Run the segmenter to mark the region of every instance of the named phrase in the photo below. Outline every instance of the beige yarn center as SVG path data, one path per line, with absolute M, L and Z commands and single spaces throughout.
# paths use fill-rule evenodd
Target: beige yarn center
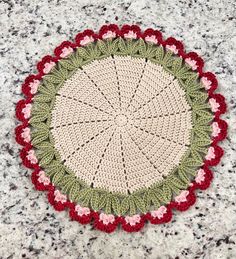
M 191 116 L 191 109 L 186 100 L 184 91 L 176 79 L 159 65 L 142 58 L 133 58 L 129 56 L 116 56 L 94 61 L 80 69 L 61 87 L 57 94 L 55 105 L 52 112 L 51 131 L 55 141 L 55 145 L 65 165 L 90 186 L 124 194 L 128 194 L 163 180 L 178 164 L 190 145 L 190 136 L 192 127 Z

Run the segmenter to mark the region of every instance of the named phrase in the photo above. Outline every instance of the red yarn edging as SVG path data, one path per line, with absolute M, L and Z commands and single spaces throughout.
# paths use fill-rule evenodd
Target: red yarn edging
M 95 31 L 88 29 L 84 30 L 82 33 L 78 33 L 75 38 L 76 46 L 79 47 L 82 45 L 80 44 L 82 40 L 83 40 L 85 36 L 87 36 L 92 37 L 95 41 L 98 37 L 98 35 L 93 32 Z
M 171 206 L 169 205 L 166 206 L 167 210 L 165 214 L 164 214 L 162 218 L 154 217 L 152 216 L 150 212 L 148 212 L 145 216 L 145 218 L 149 221 L 150 221 L 151 224 L 162 224 L 170 222 L 172 218 L 172 213 Z
M 30 144 L 26 144 L 28 145 L 25 145 L 23 149 L 20 151 L 20 155 L 23 165 L 28 168 L 33 169 L 38 169 L 40 168 L 38 163 L 33 163 L 27 158 L 28 152 L 32 149 L 32 145 Z
M 227 135 L 228 125 L 225 121 L 218 118 L 217 118 L 213 121 L 217 123 L 220 129 L 220 133 L 215 137 L 212 137 L 212 145 L 216 145 L 219 142 L 226 138 Z
M 189 192 L 186 198 L 186 201 L 179 203 L 175 201 L 171 201 L 170 203 L 170 207 L 176 209 L 180 211 L 185 211 L 196 202 L 196 196 L 194 190 L 195 190 L 195 186 L 193 182 L 192 185 L 192 186 L 187 189 Z
M 126 222 L 126 221 L 124 217 L 120 217 L 120 222 L 123 230 L 125 230 L 127 232 L 137 232 L 139 231 L 144 227 L 146 219 L 146 214 L 144 215 L 140 215 L 140 219 L 139 223 L 135 224 L 137 225 L 132 226 Z
M 32 95 L 30 91 L 31 90 L 29 85 L 35 80 L 41 80 L 42 78 L 42 76 L 38 74 L 36 75 L 30 75 L 27 77 L 26 78 L 23 84 L 22 85 L 22 91 L 27 98 L 31 99 L 33 97 L 33 93 Z
M 93 225 L 95 228 L 96 229 L 103 231 L 107 233 L 111 233 L 117 228 L 119 221 L 119 217 L 115 217 L 115 221 L 113 223 L 103 224 L 102 220 L 101 222 L 99 218 L 100 213 L 98 212 L 94 212 L 92 213 L 93 221 L 94 219 Z
M 91 212 L 87 215 L 79 216 L 76 211 L 75 208 L 75 204 L 73 203 L 71 203 L 69 207 L 70 207 L 70 209 L 69 214 L 71 219 L 75 221 L 77 221 L 82 224 L 87 224 L 91 222 L 93 218 L 93 212 Z
M 216 90 L 218 86 L 218 82 L 216 77 L 213 73 L 209 72 L 205 72 L 201 74 L 200 77 L 201 78 L 206 77 L 210 82 L 211 80 L 211 86 L 209 90 L 207 90 L 209 94 L 211 94 Z
M 196 61 L 197 69 L 198 72 L 200 76 L 202 75 L 204 63 L 203 59 L 200 57 L 199 56 L 196 52 L 190 52 L 186 54 L 183 54 L 184 59 L 191 58 L 189 59 L 194 60 Z
M 70 208 L 71 204 L 69 200 L 68 200 L 65 202 L 64 203 L 56 201 L 55 198 L 54 191 L 55 193 L 55 187 L 53 186 L 49 186 L 51 187 L 48 192 L 48 195 L 47 195 L 49 203 L 53 206 L 55 210 L 60 211 L 62 211 L 66 209 L 66 208 Z
M 22 136 L 23 130 L 24 129 L 27 127 L 28 127 L 29 123 L 28 125 L 28 121 L 24 121 L 21 125 L 18 125 L 15 129 L 15 138 L 17 143 L 23 146 L 27 146 L 26 145 L 30 143 L 28 142 L 26 142 L 23 138 Z
M 204 160 L 204 165 L 209 166 L 217 166 L 215 165 L 219 164 L 220 161 L 222 156 L 223 156 L 224 152 L 222 148 L 221 147 L 216 145 L 214 145 L 210 146 L 214 148 L 214 150 L 215 158 L 210 160 Z
M 119 27 L 115 24 L 112 24 L 108 25 L 103 25 L 100 29 L 98 34 L 98 38 L 101 39 L 103 39 L 104 34 L 105 34 L 110 31 L 111 32 L 115 33 L 117 38 L 119 35 L 120 37 L 120 32 Z
M 124 35 L 130 32 L 130 31 L 134 31 L 132 32 L 136 33 L 137 37 L 137 39 L 141 37 L 141 30 L 139 26 L 137 25 L 128 25 L 126 24 L 121 27 L 119 35 L 122 37 L 126 36 Z
M 178 52 L 178 55 L 182 57 L 184 57 L 185 56 L 183 43 L 180 41 L 179 41 L 172 37 L 171 37 L 167 39 L 163 42 L 163 46 L 167 47 L 165 46 L 168 45 L 173 45 L 177 48 Z
M 209 167 L 205 165 L 201 168 L 203 169 L 205 173 L 204 177 L 205 179 L 201 183 L 197 183 L 195 180 L 193 183 L 193 188 L 196 189 L 206 190 L 210 185 L 212 180 L 213 180 L 213 175 L 212 171 L 208 168 Z
M 49 55 L 45 55 L 47 56 L 44 56 L 42 60 L 39 63 L 38 61 L 37 68 L 39 73 L 38 76 L 41 77 L 46 74 L 43 72 L 45 71 L 43 71 L 45 67 L 45 64 L 48 63 L 53 62 L 57 63 L 58 59 L 59 61 L 58 57 L 53 57 Z
M 212 98 L 216 100 L 216 101 L 220 106 L 216 112 L 215 112 L 214 116 L 217 120 L 218 119 L 220 115 L 225 113 L 227 108 L 225 100 L 225 97 L 223 95 L 216 93 L 218 94 L 210 93 L 209 96 L 209 98 Z
M 55 189 L 51 183 L 47 185 L 45 185 L 38 180 L 39 176 L 38 175 L 40 171 L 39 167 L 37 170 L 36 168 L 36 170 L 32 172 L 31 176 L 31 180 L 37 190 L 42 191 L 51 191 Z
M 140 27 L 136 25 L 123 25 L 120 30 L 116 24 L 103 25 L 97 34 L 90 30 L 85 30 L 84 32 L 77 34 L 74 43 L 67 41 L 61 43 L 54 51 L 55 57 L 47 55 L 37 64 L 38 74 L 28 76 L 22 85 L 22 91 L 26 97 L 26 99 L 20 100 L 16 106 L 16 117 L 23 123 L 15 128 L 15 135 L 17 143 L 23 146 L 20 155 L 23 164 L 28 168 L 34 169 L 31 176 L 32 182 L 37 190 L 42 191 L 47 191 L 48 202 L 58 211 L 69 209 L 70 218 L 83 224 L 87 224 L 93 221 L 96 229 L 109 233 L 113 232 L 117 227 L 119 223 L 126 232 L 136 232 L 142 229 L 146 222 L 150 222 L 152 224 L 162 224 L 171 221 L 172 217 L 172 210 L 176 209 L 180 211 L 185 211 L 195 203 L 196 199 L 195 190 L 199 189 L 204 190 L 208 188 L 213 178 L 213 174 L 208 166 L 217 165 L 223 155 L 223 151 L 221 147 L 217 146 L 217 143 L 225 138 L 227 134 L 227 123 L 218 117 L 226 111 L 226 105 L 224 97 L 219 94 L 214 94 L 214 91 L 217 89 L 218 83 L 215 75 L 210 72 L 203 72 L 204 61 L 195 52 L 185 53 L 183 43 L 171 37 L 163 41 L 162 34 L 160 31 L 149 28 L 142 33 Z M 139 223 L 134 226 L 129 225 L 122 216 L 116 217 L 114 222 L 107 225 L 103 224 L 99 219 L 100 212 L 91 211 L 89 215 L 79 216 L 75 210 L 75 204 L 68 200 L 63 203 L 55 201 L 55 186 L 51 183 L 46 186 L 38 181 L 38 174 L 40 170 L 40 167 L 38 163 L 32 164 L 27 158 L 28 151 L 32 149 L 31 143 L 25 142 L 21 135 L 24 128 L 28 126 L 28 119 L 25 119 L 22 111 L 26 104 L 31 103 L 33 96 L 30 92 L 29 84 L 35 80 L 41 80 L 44 74 L 43 70 L 45 64 L 51 61 L 56 63 L 61 59 L 60 56 L 64 47 L 69 47 L 74 48 L 79 46 L 82 39 L 86 36 L 91 36 L 94 40 L 99 39 L 108 31 L 115 32 L 116 37 L 123 36 L 130 31 L 136 32 L 137 38 L 144 38 L 147 36 L 155 36 L 159 44 L 161 44 L 165 47 L 167 45 L 175 45 L 178 50 L 178 55 L 185 59 L 189 57 L 197 62 L 197 69 L 200 78 L 205 77 L 212 82 L 211 87 L 208 91 L 209 98 L 215 98 L 220 105 L 218 111 L 216 112 L 214 121 L 217 122 L 221 131 L 218 136 L 212 138 L 212 146 L 214 149 L 216 157 L 212 161 L 205 160 L 202 168 L 205 172 L 204 179 L 200 184 L 193 181 L 188 189 L 189 192 L 185 202 L 178 203 L 172 200 L 169 205 L 166 205 L 167 211 L 161 219 L 152 217 L 150 212 L 142 215 Z
M 72 47 L 70 48 L 74 49 L 76 48 L 76 44 L 73 43 L 69 41 L 63 41 L 59 46 L 54 49 L 54 55 L 59 59 L 63 58 L 61 56 L 63 48 L 65 48 Z
M 22 123 L 27 123 L 28 121 L 24 116 L 23 112 L 21 111 L 25 108 L 26 104 L 28 104 L 32 102 L 32 99 L 30 98 L 25 99 L 19 100 L 17 104 L 16 105 L 16 113 L 15 113 L 18 120 L 24 122 Z
M 159 44 L 162 44 L 163 42 L 162 37 L 162 33 L 158 30 L 154 30 L 150 28 L 148 29 L 147 29 L 143 32 L 142 37 L 145 41 L 145 39 L 148 35 L 149 37 L 151 36 L 155 36 L 155 37 Z

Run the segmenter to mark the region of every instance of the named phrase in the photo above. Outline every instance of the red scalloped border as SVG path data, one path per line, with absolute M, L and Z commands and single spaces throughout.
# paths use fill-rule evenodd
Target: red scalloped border
M 193 52 L 186 53 L 182 42 L 172 37 L 164 40 L 160 31 L 149 28 L 142 32 L 139 26 L 135 25 L 123 25 L 120 29 L 116 24 L 103 25 L 97 34 L 91 30 L 86 30 L 76 35 L 74 43 L 67 41 L 62 42 L 54 51 L 54 56 L 46 55 L 37 65 L 38 73 L 27 77 L 22 85 L 22 91 L 26 98 L 19 101 L 16 106 L 16 117 L 23 123 L 15 128 L 16 141 L 23 146 L 20 155 L 22 162 L 26 167 L 34 170 L 31 176 L 32 182 L 37 190 L 42 191 L 46 191 L 49 203 L 58 211 L 69 209 L 70 218 L 83 224 L 93 223 L 94 228 L 109 233 L 113 232 L 119 224 L 127 232 L 136 232 L 142 229 L 146 222 L 153 224 L 163 224 L 171 221 L 172 217 L 172 210 L 185 211 L 195 203 L 196 199 L 195 190 L 199 189 L 204 190 L 208 188 L 213 178 L 213 174 L 209 167 L 217 165 L 224 153 L 222 148 L 216 144 L 226 138 L 227 132 L 227 123 L 218 117 L 222 114 L 226 112 L 226 104 L 223 95 L 213 93 L 217 89 L 218 83 L 215 75 L 210 72 L 203 72 L 204 62 L 197 53 Z M 68 200 L 65 202 L 57 202 L 54 195 L 55 187 L 52 183 L 45 185 L 37 180 L 40 167 L 38 163 L 32 164 L 27 157 L 28 152 L 32 147 L 31 143 L 25 141 L 22 136 L 22 132 L 28 125 L 28 119 L 25 119 L 23 112 L 25 105 L 31 103 L 34 95 L 30 90 L 30 83 L 36 80 L 40 80 L 45 75 L 44 70 L 44 64 L 52 62 L 58 62 L 61 58 L 63 48 L 70 48 L 74 49 L 82 45 L 82 40 L 87 36 L 94 40 L 99 39 L 103 39 L 107 33 L 111 33 L 115 37 L 125 37 L 130 31 L 138 38 L 142 38 L 146 40 L 151 37 L 156 43 L 165 46 L 174 46 L 178 55 L 184 59 L 190 58 L 195 61 L 197 68 L 195 68 L 199 75 L 200 79 L 204 77 L 212 83 L 208 90 L 209 98 L 214 98 L 219 105 L 217 110 L 214 115 L 214 122 L 217 122 L 220 132 L 217 136 L 212 137 L 212 143 L 211 147 L 214 149 L 215 157 L 209 160 L 205 160 L 202 168 L 205 173 L 204 180 L 198 183 L 194 180 L 190 185 L 188 189 L 188 194 L 184 202 L 171 201 L 166 207 L 166 211 L 161 218 L 153 217 L 150 212 L 141 215 L 138 223 L 134 225 L 129 224 L 123 216 L 115 216 L 113 223 L 104 224 L 99 218 L 100 213 L 90 210 L 89 214 L 81 216 L 78 215 L 75 209 L 76 205 Z

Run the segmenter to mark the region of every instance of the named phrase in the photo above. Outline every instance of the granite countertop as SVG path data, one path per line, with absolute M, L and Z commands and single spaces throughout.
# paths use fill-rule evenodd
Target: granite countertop
M 236 209 L 235 205 L 236 183 L 236 51 L 236 8 L 234 0 L 201 0 L 189 1 L 143 0 L 139 1 L 121 0 L 100 1 L 44 0 L 0 0 L 0 135 L 0 258 L 97 258 L 101 259 L 120 258 L 150 258 L 227 259 L 236 258 Z M 64 40 L 73 38 L 78 32 L 87 28 L 97 29 L 102 25 L 107 22 L 120 24 L 127 23 L 138 23 L 142 28 L 153 27 L 162 31 L 166 37 L 171 35 L 185 42 L 187 51 L 193 50 L 199 53 L 206 60 L 206 68 L 216 73 L 220 84 L 219 91 L 223 93 L 228 103 L 228 111 L 224 117 L 229 124 L 229 133 L 227 138 L 221 145 L 225 150 L 225 155 L 221 163 L 215 169 L 215 180 L 207 191 L 198 193 L 198 201 L 189 211 L 182 213 L 175 213 L 174 220 L 170 224 L 158 226 L 150 225 L 144 228 L 140 233 L 128 234 L 118 231 L 110 235 L 93 230 L 91 226 L 81 226 L 75 222 L 71 222 L 65 212 L 57 213 L 46 201 L 45 194 L 34 190 L 30 180 L 30 172 L 21 165 L 18 153 L 20 148 L 14 140 L 14 128 L 17 122 L 14 116 L 15 103 L 21 98 L 21 84 L 27 75 L 35 72 L 35 64 L 44 55 L 53 51 L 54 47 Z

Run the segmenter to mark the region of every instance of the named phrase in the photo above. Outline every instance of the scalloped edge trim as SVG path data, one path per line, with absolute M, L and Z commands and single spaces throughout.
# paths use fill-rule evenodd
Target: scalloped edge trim
M 94 228 L 105 232 L 110 233 L 116 229 L 118 225 L 121 225 L 123 230 L 127 232 L 135 232 L 140 231 L 147 222 L 154 224 L 163 224 L 171 221 L 172 217 L 172 210 L 185 211 L 191 207 L 196 202 L 196 196 L 195 192 L 197 189 L 204 190 L 208 188 L 213 178 L 213 174 L 209 167 L 217 165 L 220 161 L 224 153 L 223 149 L 216 144 L 226 138 L 227 134 L 227 123 L 218 117 L 222 114 L 226 112 L 226 108 L 225 98 L 220 94 L 213 93 L 217 89 L 218 83 L 214 74 L 210 72 L 203 72 L 204 61 L 199 57 L 197 53 L 193 52 L 186 53 L 182 42 L 172 37 L 164 40 L 160 31 L 149 28 L 142 32 L 139 26 L 135 25 L 123 25 L 120 30 L 116 24 L 103 25 L 97 34 L 91 30 L 86 30 L 78 34 L 75 38 L 75 43 L 67 41 L 62 42 L 54 51 L 55 57 L 47 55 L 37 64 L 38 74 L 28 76 L 22 86 L 22 91 L 26 98 L 19 101 L 16 106 L 16 117 L 23 123 L 15 128 L 15 135 L 17 143 L 24 146 L 20 153 L 23 165 L 34 170 L 31 176 L 32 182 L 37 190 L 42 191 L 46 191 L 49 203 L 53 206 L 56 211 L 62 211 L 69 208 L 70 218 L 83 224 L 93 223 Z M 40 170 L 38 163 L 32 164 L 27 158 L 27 153 L 32 147 L 31 143 L 24 140 L 21 135 L 24 128 L 28 127 L 28 118 L 26 120 L 22 111 L 26 104 L 30 104 L 34 95 L 31 93 L 29 85 L 33 80 L 41 80 L 44 74 L 44 64 L 48 62 L 58 62 L 64 49 L 69 47 L 74 49 L 82 45 L 82 41 L 87 35 L 91 39 L 104 39 L 104 35 L 111 31 L 111 35 L 116 35 L 113 37 L 125 37 L 130 31 L 138 38 L 146 39 L 148 37 L 156 41 L 153 43 L 160 44 L 165 47 L 168 45 L 176 47 L 177 52 L 176 54 L 185 60 L 188 58 L 194 61 L 197 67 L 193 70 L 197 71 L 200 79 L 204 77 L 211 81 L 211 86 L 207 91 L 210 98 L 214 98 L 220 106 L 214 114 L 214 118 L 213 122 L 217 122 L 221 131 L 217 136 L 212 138 L 212 142 L 211 146 L 214 150 L 215 154 L 215 158 L 210 160 L 204 160 L 204 165 L 201 167 L 205 173 L 204 181 L 198 183 L 194 180 L 187 189 L 188 193 L 184 202 L 171 201 L 166 207 L 166 211 L 160 218 L 152 216 L 150 212 L 140 215 L 139 222 L 133 225 L 129 224 L 123 216 L 114 216 L 113 223 L 104 224 L 100 217 L 101 213 L 90 210 L 90 214 L 79 216 L 75 209 L 75 204 L 67 199 L 64 203 L 55 200 L 55 187 L 51 182 L 46 185 L 38 181 L 38 174 Z

